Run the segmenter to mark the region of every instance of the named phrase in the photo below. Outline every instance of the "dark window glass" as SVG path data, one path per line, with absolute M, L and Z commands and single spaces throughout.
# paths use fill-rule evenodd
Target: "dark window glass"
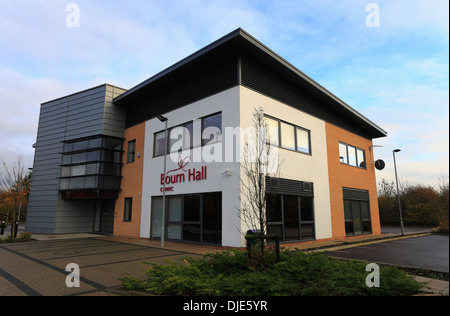
M 352 211 L 354 226 L 354 232 L 356 235 L 361 234 L 362 234 L 362 223 L 361 218 L 360 201 L 352 201 Z
M 352 220 L 353 216 L 352 217 L 351 201 L 349 200 L 344 200 L 344 208 L 345 220 Z
M 182 126 L 177 126 L 179 127 L 175 127 L 169 131 L 169 136 L 170 134 L 169 141 L 169 147 L 168 151 L 171 152 L 177 152 L 183 149 L 183 145 L 184 139 L 183 141 L 184 133 L 184 127 Z
M 100 151 L 91 151 L 87 153 L 87 160 L 88 162 L 99 161 L 100 159 Z
M 345 224 L 346 234 L 349 235 L 353 235 L 353 221 L 346 221 Z
M 159 156 L 164 155 L 165 145 L 165 131 L 157 133 L 156 133 L 154 138 L 154 156 Z
M 278 225 L 269 224 L 267 227 L 267 233 L 269 234 L 276 235 L 280 238 L 282 238 L 283 234 L 282 229 L 282 225 L 278 224 Z
M 369 221 L 364 221 L 363 224 L 363 229 L 364 233 L 369 234 L 371 233 L 371 222 Z
M 313 239 L 314 237 L 314 224 L 301 224 L 301 239 Z
M 62 162 L 63 165 L 71 164 L 71 162 L 72 156 L 70 155 L 63 155 Z
M 184 221 L 187 222 L 199 222 L 200 220 L 200 196 L 198 195 L 188 195 L 184 197 Z
M 70 143 L 64 143 L 63 147 L 63 151 L 66 152 L 71 152 L 72 150 L 72 145 L 74 144 Z
M 284 230 L 285 240 L 299 240 L 299 221 L 298 200 L 298 196 L 290 196 L 288 195 L 283 197 L 284 221 Z
M 87 157 L 87 153 L 85 152 L 81 153 L 74 154 L 72 155 L 72 159 L 71 163 L 73 164 L 78 163 L 82 163 L 86 162 Z
M 127 157 L 127 163 L 131 163 L 135 162 L 135 154 L 136 140 L 133 140 L 128 142 Z
M 202 135 L 203 145 L 205 145 L 209 143 L 213 143 L 218 142 L 222 140 L 222 117 L 221 113 L 207 117 L 203 119 L 203 126 Z
M 131 221 L 132 213 L 132 198 L 125 198 L 124 205 L 124 216 L 123 221 Z
M 370 216 L 369 202 L 365 201 L 361 201 L 361 205 L 362 217 L 363 220 L 369 220 L 371 219 Z
M 101 177 L 103 181 L 101 188 L 107 190 L 119 190 L 120 188 L 120 178 L 116 177 L 104 176 L 105 177 Z
M 73 143 L 73 151 L 77 151 L 86 150 L 88 147 L 88 141 L 86 140 L 82 141 L 81 141 Z
M 152 199 L 151 212 L 151 237 L 154 238 L 159 238 L 161 237 L 162 217 L 162 207 L 163 201 L 162 197 L 153 197 Z
M 344 200 L 345 223 L 346 231 L 346 235 L 356 235 L 367 234 L 371 233 L 371 228 L 370 207 L 368 201 L 348 200 Z
M 77 176 L 84 176 L 86 173 L 86 165 L 76 165 L 78 166 L 73 166 L 71 167 L 71 171 L 70 176 L 74 177 Z
M 70 178 L 69 187 L 69 189 L 84 189 L 84 179 L 83 177 L 79 177 L 77 178 Z
M 105 144 L 104 142 L 104 147 L 108 149 L 121 151 L 122 149 L 122 141 L 121 139 L 111 138 L 105 138 L 106 140 Z
M 62 167 L 61 170 L 61 177 L 70 177 L 71 168 L 69 167 Z
M 269 194 L 267 194 L 266 197 L 267 201 L 266 206 L 267 218 L 267 222 L 281 222 L 282 220 L 281 209 L 282 211 L 281 204 L 281 195 Z
M 93 176 L 90 176 L 85 178 L 85 184 L 84 188 L 89 189 L 97 188 L 97 180 L 96 182 L 97 177 Z
M 203 194 L 203 214 L 202 237 L 202 241 L 206 243 L 210 243 L 221 244 L 222 226 L 222 204 L 221 193 L 209 193 L 207 194 Z
M 303 222 L 308 221 L 312 221 L 314 220 L 313 215 L 313 199 L 309 197 L 300 197 L 301 220 Z
M 90 149 L 97 148 L 101 147 L 101 138 L 93 138 L 95 139 L 90 139 L 88 142 L 88 148 Z
M 169 239 L 182 240 L 182 224 L 180 223 L 167 223 L 167 238 Z
M 200 225 L 198 224 L 184 224 L 183 227 L 183 240 L 190 241 L 200 242 Z
M 61 179 L 60 182 L 60 190 L 68 190 L 69 188 L 69 179 Z
M 89 164 L 87 165 L 86 166 L 86 175 L 94 175 L 99 173 L 98 166 L 98 164 Z
M 181 196 L 176 196 L 172 197 L 168 197 L 168 221 L 175 222 L 181 222 L 182 220 L 182 206 L 183 200 Z
M 193 123 L 188 123 L 187 125 L 186 123 L 184 134 L 185 132 L 183 139 L 183 149 L 189 149 L 194 147 L 193 136 Z

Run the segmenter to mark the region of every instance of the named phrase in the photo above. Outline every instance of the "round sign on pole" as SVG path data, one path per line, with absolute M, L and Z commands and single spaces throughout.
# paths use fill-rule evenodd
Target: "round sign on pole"
M 375 161 L 375 168 L 379 170 L 383 170 L 385 166 L 385 162 L 384 161 L 380 159 L 380 160 Z

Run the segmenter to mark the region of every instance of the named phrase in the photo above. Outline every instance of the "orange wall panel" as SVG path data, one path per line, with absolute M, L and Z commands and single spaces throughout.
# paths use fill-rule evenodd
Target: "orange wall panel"
M 343 187 L 355 188 L 369 191 L 372 232 L 375 235 L 381 234 L 378 203 L 377 196 L 377 190 L 375 172 L 373 161 L 373 152 L 372 141 L 364 138 L 326 122 L 327 153 L 330 189 L 331 215 L 332 219 L 332 234 L 334 238 L 342 238 L 346 236 L 345 231 L 345 224 L 343 194 Z M 365 150 L 366 169 L 359 168 L 341 163 L 339 157 L 339 141 L 352 146 Z
M 125 130 L 123 147 L 124 151 L 122 161 L 123 161 L 121 187 L 115 206 L 114 235 L 139 238 L 140 234 L 142 185 L 143 175 L 143 159 L 144 151 L 145 129 L 145 123 L 143 123 L 129 128 Z M 136 139 L 135 160 L 133 163 L 127 163 L 128 142 Z M 124 221 L 124 212 L 125 198 L 132 198 L 132 210 L 131 221 Z M 137 156 L 139 152 L 140 157 Z

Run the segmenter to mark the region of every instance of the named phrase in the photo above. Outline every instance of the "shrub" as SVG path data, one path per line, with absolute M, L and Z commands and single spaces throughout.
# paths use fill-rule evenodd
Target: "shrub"
M 304 253 L 299 251 L 285 250 L 281 251 L 281 262 L 268 264 L 264 270 L 254 268 L 248 264 L 248 257 L 246 252 L 235 250 L 206 255 L 198 259 L 187 258 L 180 262 L 168 261 L 167 265 L 159 265 L 153 264 L 146 270 L 147 280 L 139 280 L 131 276 L 121 279 L 124 289 L 145 292 L 160 295 L 221 296 L 303 296 L 312 295 L 317 296 L 394 295 L 411 295 L 417 293 L 421 287 L 419 283 L 407 276 L 405 272 L 392 267 L 380 267 L 380 278 L 381 286 L 377 288 L 367 288 L 365 281 L 368 274 L 365 269 L 367 263 L 352 261 L 337 260 L 320 253 Z

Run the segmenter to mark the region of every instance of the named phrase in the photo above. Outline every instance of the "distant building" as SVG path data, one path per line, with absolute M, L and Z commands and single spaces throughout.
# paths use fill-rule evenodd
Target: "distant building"
M 26 228 L 33 233 L 53 234 L 87 232 L 98 232 L 138 238 L 161 238 L 162 191 L 165 180 L 166 199 L 165 239 L 170 240 L 240 247 L 246 245 L 242 235 L 248 228 L 240 219 L 238 211 L 241 207 L 240 186 L 241 167 L 238 158 L 242 147 L 237 134 L 226 134 L 226 130 L 253 126 L 252 115 L 255 108 L 263 107 L 268 123 L 278 132 L 273 143 L 278 149 L 279 160 L 283 161 L 280 179 L 267 178 L 273 202 L 268 208 L 268 231 L 279 235 L 283 242 L 296 242 L 337 238 L 365 234 L 380 234 L 380 228 L 372 139 L 387 136 L 386 132 L 366 118 L 240 28 L 127 91 L 107 84 L 42 104 L 40 115 Z M 164 123 L 157 119 L 158 114 L 167 117 L 170 136 L 166 161 L 168 172 L 164 176 L 163 167 L 166 141 Z

